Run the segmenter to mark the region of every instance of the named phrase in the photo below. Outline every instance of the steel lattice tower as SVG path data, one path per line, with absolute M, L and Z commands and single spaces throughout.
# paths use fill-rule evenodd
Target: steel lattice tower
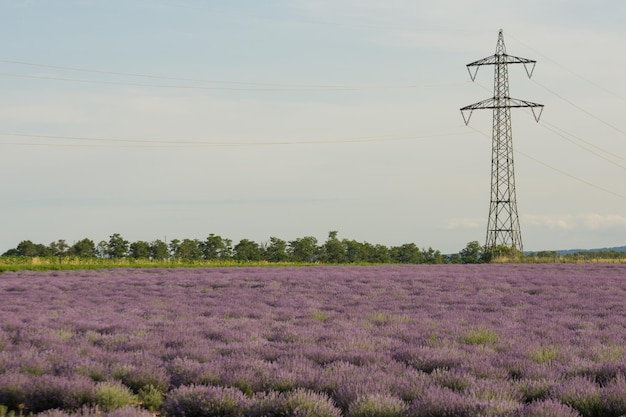
M 475 80 L 479 67 L 487 65 L 494 65 L 494 93 L 493 97 L 462 108 L 461 110 L 466 126 L 474 109 L 493 109 L 492 148 L 491 179 L 491 194 L 489 215 L 485 248 L 491 253 L 498 247 L 510 248 L 514 252 L 523 252 L 523 246 L 517 208 L 515 185 L 511 119 L 511 108 L 526 107 L 531 108 L 537 122 L 543 109 L 543 105 L 522 100 L 514 99 L 509 96 L 508 64 L 524 64 L 528 77 L 532 77 L 536 61 L 507 55 L 502 31 L 500 29 L 495 54 L 467 65 L 472 81 Z

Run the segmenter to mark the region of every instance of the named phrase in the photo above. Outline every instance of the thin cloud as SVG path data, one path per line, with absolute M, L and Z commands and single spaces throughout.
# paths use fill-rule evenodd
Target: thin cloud
M 591 231 L 607 230 L 611 229 L 622 228 L 626 229 L 626 216 L 611 214 L 587 213 L 583 214 L 543 215 L 526 215 L 522 217 L 522 225 L 545 227 L 552 230 L 566 230 L 581 229 Z
M 584 224 L 587 228 L 591 230 L 612 229 L 617 228 L 621 228 L 626 229 L 626 216 L 616 215 L 585 214 Z
M 446 229 L 452 230 L 461 229 L 477 229 L 485 227 L 485 218 L 456 218 L 448 221 L 446 225 Z

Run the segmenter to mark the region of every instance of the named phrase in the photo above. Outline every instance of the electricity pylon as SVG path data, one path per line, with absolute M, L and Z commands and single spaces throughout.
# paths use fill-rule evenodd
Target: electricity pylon
M 508 64 L 523 64 L 530 79 L 535 67 L 536 61 L 507 55 L 502 31 L 500 29 L 496 49 L 496 53 L 492 56 L 467 64 L 471 79 L 475 81 L 478 70 L 481 66 L 494 65 L 495 69 L 494 82 L 494 93 L 493 97 L 462 108 L 461 110 L 466 126 L 469 122 L 473 111 L 480 109 L 493 109 L 492 150 L 491 181 L 491 197 L 485 249 L 492 253 L 498 247 L 510 248 L 514 252 L 523 252 L 523 247 L 517 207 L 514 174 L 511 120 L 511 108 L 527 107 L 531 109 L 537 123 L 543 110 L 543 105 L 518 99 L 513 99 L 509 95 Z

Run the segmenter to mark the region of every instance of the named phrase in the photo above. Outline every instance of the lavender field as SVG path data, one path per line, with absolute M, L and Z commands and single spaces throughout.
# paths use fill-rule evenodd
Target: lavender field
M 626 416 L 626 265 L 545 264 L 541 265 L 427 265 L 364 267 L 316 267 L 187 269 L 119 269 L 107 270 L 5 273 L 0 276 L 0 415 L 33 413 L 42 416 L 279 416 Z

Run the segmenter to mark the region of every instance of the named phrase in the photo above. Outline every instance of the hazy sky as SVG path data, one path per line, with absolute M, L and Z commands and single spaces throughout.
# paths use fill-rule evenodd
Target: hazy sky
M 532 80 L 520 65 L 509 66 L 511 97 L 546 104 L 539 125 L 527 110 L 513 110 L 516 186 L 524 249 L 532 250 L 626 246 L 626 2 L 621 0 L 431 1 L 405 0 L 0 0 L 0 253 L 27 239 L 44 244 L 63 238 L 70 244 L 85 237 L 98 242 L 117 232 L 129 240 L 204 238 L 211 232 L 238 241 L 243 238 L 263 242 L 274 236 L 287 240 L 312 235 L 323 241 L 332 229 L 341 237 L 391 246 L 411 242 L 447 253 L 457 252 L 474 239 L 484 244 L 489 206 L 491 142 L 491 111 L 474 112 L 469 128 L 464 125 L 459 108 L 492 96 L 493 67 L 481 67 L 475 84 L 471 82 L 465 64 L 494 54 L 499 29 L 503 29 L 508 54 L 538 60 Z

